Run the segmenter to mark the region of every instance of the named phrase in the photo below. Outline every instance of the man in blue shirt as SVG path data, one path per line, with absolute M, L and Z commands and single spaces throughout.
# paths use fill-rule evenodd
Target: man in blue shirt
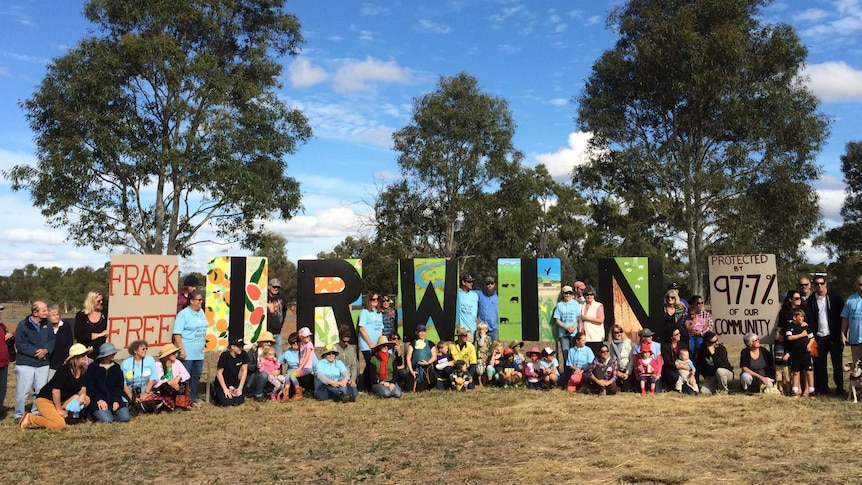
M 856 362 L 862 358 L 862 276 L 858 276 L 855 283 L 856 293 L 848 297 L 841 313 L 842 321 L 842 325 L 841 340 L 843 345 L 850 345 L 851 350 L 852 362 Z
M 558 328 L 558 338 L 561 350 L 560 355 L 567 356 L 571 345 L 571 337 L 578 332 L 580 324 L 581 310 L 580 304 L 574 298 L 574 289 L 567 285 L 562 288 L 562 300 L 558 302 L 554 310 L 553 316 L 555 323 Z
M 468 330 L 468 342 L 472 342 L 478 325 L 478 303 L 479 299 L 478 292 L 473 291 L 474 278 L 470 274 L 466 274 L 461 277 L 461 286 L 457 294 L 456 327 L 462 328 Z
M 485 285 L 482 291 L 476 291 L 478 295 L 478 319 L 480 323 L 484 322 L 488 327 L 488 336 L 492 342 L 499 340 L 499 299 L 496 290 L 495 281 L 493 277 L 487 276 L 484 281 Z
M 33 414 L 38 414 L 35 404 L 35 399 L 41 389 L 47 382 L 51 353 L 54 349 L 55 343 L 55 335 L 52 327 L 48 322 L 48 308 L 46 303 L 41 301 L 35 301 L 31 307 L 31 315 L 20 322 L 16 329 L 16 339 L 17 357 L 15 369 L 16 381 L 16 396 L 14 412 L 16 422 L 25 414 L 25 403 L 32 388 L 34 405 L 32 407 Z

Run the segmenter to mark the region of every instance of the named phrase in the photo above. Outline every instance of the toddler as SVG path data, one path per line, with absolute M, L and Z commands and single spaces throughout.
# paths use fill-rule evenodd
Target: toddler
M 438 390 L 444 390 L 449 387 L 450 377 L 454 369 L 455 363 L 451 360 L 449 352 L 449 343 L 446 341 L 440 341 L 437 345 L 437 355 L 435 363 L 435 367 L 437 376 L 437 381 L 436 386 Z
M 550 347 L 545 347 L 542 352 L 542 360 L 540 361 L 541 379 L 541 385 L 544 390 L 549 390 L 557 386 L 560 377 L 559 370 L 559 363 L 555 356 L 555 350 Z
M 674 389 L 681 392 L 683 384 L 687 384 L 695 393 L 699 392 L 695 373 L 696 369 L 693 363 L 690 359 L 689 351 L 686 349 L 680 349 L 676 362 L 677 366 L 677 371 L 679 376 Z M 685 365 L 687 369 L 680 369 L 679 364 Z
M 646 394 L 646 384 L 649 383 L 650 393 L 655 395 L 656 377 L 658 367 L 659 368 L 660 362 L 657 357 L 652 356 L 652 352 L 649 345 L 642 345 L 640 355 L 635 364 L 635 375 L 640 381 L 641 395 Z
M 268 382 L 274 386 L 271 397 L 272 400 L 279 400 L 278 396 L 281 392 L 284 386 L 285 380 L 285 376 L 281 375 L 281 365 L 276 357 L 274 347 L 268 347 L 263 351 L 262 360 L 259 365 L 260 372 L 266 373 Z
M 540 363 L 541 353 L 537 347 L 532 347 L 527 353 L 527 355 L 530 360 L 524 365 L 524 375 L 527 381 L 527 388 L 534 390 L 541 390 L 542 386 L 540 381 L 542 377 L 542 372 Z

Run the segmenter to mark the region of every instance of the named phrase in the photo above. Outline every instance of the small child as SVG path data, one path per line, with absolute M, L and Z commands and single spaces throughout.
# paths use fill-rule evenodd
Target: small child
M 477 325 L 477 333 L 475 345 L 477 352 L 477 367 L 476 372 L 477 376 L 480 376 L 479 381 L 480 387 L 483 383 L 483 378 L 490 353 L 494 342 L 488 337 L 488 327 L 486 323 L 482 322 Z
M 281 365 L 276 357 L 274 347 L 267 347 L 263 352 L 261 361 L 259 365 L 260 372 L 266 373 L 268 382 L 274 386 L 271 396 L 272 401 L 279 400 L 279 396 L 285 384 L 285 376 L 281 375 Z
M 674 389 L 681 392 L 683 384 L 687 384 L 695 394 L 699 392 L 695 374 L 696 369 L 693 363 L 690 359 L 689 351 L 686 349 L 680 349 L 679 351 L 678 358 L 675 363 L 677 364 L 677 371 L 679 376 Z M 688 369 L 680 369 L 679 364 L 685 365 Z
M 461 391 L 465 390 L 472 380 L 472 378 L 467 370 L 467 363 L 463 360 L 456 360 L 453 369 L 449 377 L 453 388 L 457 391 Z
M 545 347 L 542 352 L 542 360 L 540 361 L 541 379 L 541 385 L 543 390 L 549 390 L 557 386 L 560 377 L 559 370 L 559 363 L 555 356 L 555 350 L 550 347 Z
M 437 378 L 436 388 L 439 390 L 449 389 L 450 377 L 454 369 L 455 363 L 450 359 L 449 350 L 449 342 L 445 341 L 440 341 L 437 345 L 437 357 L 435 363 Z
M 791 389 L 791 374 L 789 368 L 789 359 L 790 355 L 786 350 L 786 344 L 784 340 L 785 326 L 780 321 L 774 332 L 775 341 L 773 349 L 774 351 L 774 362 L 777 387 L 779 392 L 783 395 L 788 395 Z
M 797 308 L 792 311 L 792 320 L 785 329 L 785 339 L 786 345 L 785 350 L 790 352 L 790 369 L 792 373 L 792 393 L 796 397 L 800 395 L 800 373 L 805 372 L 808 385 L 807 390 L 801 394 L 805 397 L 812 395 L 815 391 L 813 385 L 813 368 L 810 351 L 811 341 L 808 325 L 805 321 L 805 312 L 802 308 Z
M 503 343 L 500 341 L 495 341 L 485 369 L 485 384 L 500 383 L 502 378 L 501 373 L 502 369 L 503 349 Z
M 515 351 L 511 348 L 506 348 L 503 353 L 503 357 L 501 360 L 501 379 L 505 389 L 506 388 L 519 384 L 522 380 L 523 376 L 518 365 L 515 361 Z
M 303 389 L 298 382 L 300 362 L 303 354 L 299 351 L 299 338 L 297 332 L 292 332 L 288 338 L 289 348 L 283 352 L 279 359 L 279 363 L 286 365 L 285 370 L 285 385 L 282 391 L 282 401 L 287 401 L 290 395 L 290 387 L 293 386 L 295 394 L 293 399 L 296 400 L 302 399 Z
M 542 385 L 540 381 L 542 376 L 542 372 L 540 362 L 541 352 L 537 347 L 533 347 L 526 353 L 530 361 L 525 364 L 524 369 L 524 374 L 527 381 L 527 388 L 533 390 L 542 390 Z
M 659 364 L 658 358 L 653 356 L 650 345 L 642 345 L 640 355 L 635 364 L 635 374 L 640 381 L 641 392 L 642 396 L 646 394 L 646 385 L 649 381 L 650 394 L 655 394 L 656 378 L 656 370 Z

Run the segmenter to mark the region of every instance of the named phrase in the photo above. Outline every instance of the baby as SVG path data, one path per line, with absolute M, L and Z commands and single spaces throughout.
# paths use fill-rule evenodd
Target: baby
M 285 380 L 285 376 L 281 375 L 281 365 L 276 357 L 274 348 L 268 347 L 263 351 L 262 360 L 259 365 L 260 371 L 266 374 L 268 382 L 274 386 L 271 398 L 273 401 L 278 400 L 278 396 L 284 387 Z
M 696 369 L 690 358 L 688 349 L 680 349 L 678 357 L 676 361 L 677 367 L 677 371 L 679 376 L 674 389 L 681 392 L 683 384 L 686 383 L 695 393 L 699 392 L 695 373 Z M 680 368 L 680 365 L 685 365 L 685 369 Z

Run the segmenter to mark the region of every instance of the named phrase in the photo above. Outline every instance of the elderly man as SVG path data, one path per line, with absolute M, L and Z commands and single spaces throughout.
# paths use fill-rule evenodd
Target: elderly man
M 803 304 L 807 304 L 808 300 L 812 294 L 812 290 L 811 285 L 809 278 L 805 277 L 800 277 L 798 281 L 798 285 L 801 298 Z
M 47 319 L 48 315 L 48 308 L 46 303 L 41 301 L 35 301 L 31 307 L 31 315 L 18 323 L 15 335 L 16 339 L 17 357 L 15 370 L 16 380 L 16 397 L 14 413 L 14 417 L 17 422 L 25 413 L 25 404 L 31 390 L 33 391 L 34 401 L 43 386 L 47 383 L 51 353 L 54 349 L 55 343 L 55 335 Z M 32 414 L 39 414 L 34 404 L 32 408 Z
M 282 333 L 285 317 L 285 303 L 282 295 L 280 291 L 281 287 L 280 279 L 274 278 L 269 281 L 267 300 L 267 323 L 266 330 L 270 332 L 274 337 L 273 346 L 277 355 L 282 355 Z

